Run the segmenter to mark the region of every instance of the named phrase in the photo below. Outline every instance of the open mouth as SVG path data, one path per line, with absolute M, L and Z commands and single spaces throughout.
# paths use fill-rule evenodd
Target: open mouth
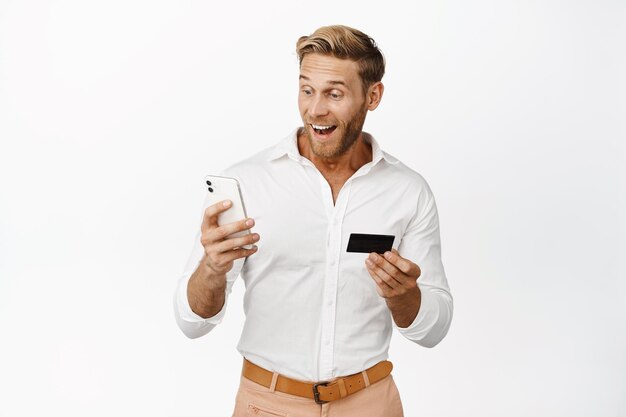
M 329 126 L 311 124 L 312 129 L 314 130 L 317 135 L 322 136 L 328 136 L 332 134 L 332 132 L 336 129 L 336 125 L 327 125 Z

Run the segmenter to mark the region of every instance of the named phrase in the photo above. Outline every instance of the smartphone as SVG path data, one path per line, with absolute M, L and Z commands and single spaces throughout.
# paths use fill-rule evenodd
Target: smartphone
M 244 205 L 239 182 L 234 178 L 210 175 L 205 176 L 205 185 L 209 193 L 209 205 L 215 204 L 224 200 L 230 200 L 232 203 L 231 207 L 225 211 L 218 214 L 218 225 L 221 226 L 230 223 L 240 221 L 247 218 L 246 210 Z M 230 238 L 235 237 L 242 237 L 251 233 L 249 229 L 243 231 L 237 232 L 229 236 Z M 251 249 L 253 245 L 244 245 L 243 248 L 247 249 Z

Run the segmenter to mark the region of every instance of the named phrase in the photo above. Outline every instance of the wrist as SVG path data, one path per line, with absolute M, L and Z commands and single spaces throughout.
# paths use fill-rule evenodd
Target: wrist
M 221 273 L 216 271 L 210 266 L 206 262 L 204 257 L 202 261 L 201 261 L 197 271 L 198 272 L 197 277 L 202 281 L 202 285 L 207 289 L 214 290 L 225 289 L 226 285 L 226 273 Z
M 387 306 L 391 313 L 394 321 L 398 327 L 405 328 L 409 326 L 416 318 L 421 305 L 421 292 L 417 286 L 415 289 L 410 290 L 401 296 L 386 299 Z
M 212 271 L 208 274 L 202 274 L 195 278 L 199 280 L 199 285 L 205 293 L 211 294 L 215 297 L 220 295 L 224 293 L 226 289 L 226 278 L 225 274 L 221 275 L 216 274 L 216 273 Z

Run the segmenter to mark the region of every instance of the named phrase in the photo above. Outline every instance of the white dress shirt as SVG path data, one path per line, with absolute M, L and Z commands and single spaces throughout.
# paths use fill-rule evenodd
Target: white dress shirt
M 342 187 L 334 204 L 330 186 L 312 162 L 299 154 L 296 129 L 280 143 L 228 168 L 219 175 L 238 178 L 248 216 L 255 220 L 253 231 L 260 235 L 257 252 L 244 260 L 238 260 L 227 275 L 226 302 L 221 312 L 205 320 L 190 309 L 187 296 L 188 280 L 205 253 L 200 241 L 200 224 L 192 252 L 178 285 L 174 302 L 177 324 L 189 338 L 204 336 L 223 319 L 234 280 L 241 275 L 246 287 L 244 299 L 245 323 L 237 348 L 244 357 L 264 368 L 304 381 L 321 381 L 359 372 L 387 358 L 393 326 L 406 338 L 426 347 L 432 347 L 441 341 L 449 329 L 453 311 L 453 302 L 441 260 L 438 214 L 432 193 L 423 177 L 380 149 L 373 137 L 364 132 L 362 137 L 372 145 L 372 159 L 351 176 Z M 418 284 L 421 291 L 421 305 L 416 318 L 407 328 L 397 328 L 383 298 L 378 295 L 375 282 L 366 270 L 365 259 L 368 254 L 345 252 L 350 233 L 395 235 L 394 246 L 401 256 L 414 262 L 422 269 Z M 209 205 L 206 198 L 201 212 Z

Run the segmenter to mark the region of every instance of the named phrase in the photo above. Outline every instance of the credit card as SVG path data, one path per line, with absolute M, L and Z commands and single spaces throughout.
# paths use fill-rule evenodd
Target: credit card
M 392 235 L 364 234 L 360 234 L 353 233 L 350 236 L 346 251 L 348 252 L 367 253 L 375 252 L 376 253 L 382 254 L 387 251 L 391 251 L 393 243 L 395 237 Z

